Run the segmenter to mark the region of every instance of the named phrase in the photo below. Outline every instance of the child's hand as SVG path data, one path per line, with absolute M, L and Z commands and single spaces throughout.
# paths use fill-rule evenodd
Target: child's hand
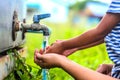
M 38 65 L 43 68 L 47 68 L 60 67 L 61 66 L 60 63 L 63 62 L 65 62 L 63 61 L 67 58 L 66 57 L 61 55 L 50 53 L 52 54 L 43 54 L 43 55 L 38 52 L 40 51 L 36 50 L 34 56 L 34 62 Z
M 62 55 L 67 56 L 76 51 L 77 49 L 77 48 L 66 50 L 63 48 L 62 44 L 62 40 L 58 40 L 46 49 L 46 53 L 57 53 Z
M 38 50 L 37 48 L 35 51 L 38 51 L 40 54 L 44 54 L 45 52 L 46 51 L 41 48 L 39 51 Z M 50 46 L 48 46 L 47 45 L 46 50 L 48 50 Z
M 62 54 L 62 55 L 67 56 L 68 56 L 73 53 L 78 49 L 76 48 L 72 49 L 65 50 Z
M 103 74 L 111 76 L 109 75 L 111 75 L 111 71 L 113 66 L 113 64 L 101 64 L 96 71 Z
M 62 54 L 64 51 L 64 49 L 62 45 L 62 41 L 58 41 L 54 42 L 51 46 L 48 47 L 50 48 L 46 49 L 46 53 L 55 53 Z

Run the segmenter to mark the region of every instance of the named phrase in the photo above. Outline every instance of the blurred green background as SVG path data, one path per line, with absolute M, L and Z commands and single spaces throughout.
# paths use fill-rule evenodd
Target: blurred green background
M 96 26 L 99 22 L 105 13 L 109 5 L 110 1 L 105 2 L 101 0 L 97 1 L 89 0 L 81 0 L 83 1 L 75 0 L 60 0 L 62 1 L 55 0 L 46 0 L 43 2 L 41 1 L 43 0 L 38 0 L 40 4 L 36 4 L 38 3 L 37 0 L 33 2 L 32 0 L 28 1 L 27 18 L 27 22 L 32 23 L 32 18 L 33 14 L 45 13 L 46 12 L 51 13 L 51 17 L 53 18 L 46 19 L 41 21 L 41 24 L 44 24 L 48 26 L 51 30 L 51 35 L 49 39 L 49 44 L 53 43 L 56 40 L 63 40 L 72 38 L 79 35 L 88 30 Z M 86 49 L 78 51 L 68 57 L 70 59 L 81 65 L 89 68 L 95 70 L 100 64 L 105 63 L 112 63 L 109 59 L 106 51 L 105 44 L 101 44 L 101 45 Z M 43 37 L 42 34 L 37 34 L 27 33 L 26 36 L 26 42 L 25 46 L 27 47 L 28 52 L 27 56 L 26 63 L 32 66 L 33 66 L 40 68 L 34 62 L 34 51 L 36 48 L 39 49 L 41 48 L 42 44 Z M 73 78 L 64 71 L 63 70 L 58 68 L 53 68 L 55 69 L 50 69 L 50 74 L 51 80 L 74 80 Z M 49 1 L 51 5 L 56 5 L 52 7 L 54 8 L 53 9 L 53 10 L 48 10 L 49 5 Z M 44 3 L 45 3 L 47 8 L 46 9 L 43 4 Z M 43 10 L 42 11 L 43 6 L 46 10 Z M 34 70 L 34 74 L 36 72 L 35 68 Z M 60 9 L 63 9 L 63 13 L 61 13 L 62 10 Z M 65 3 L 63 4 L 58 4 L 60 3 Z M 48 1 L 48 3 L 45 2 Z M 53 2 L 51 3 L 50 1 L 51 1 Z M 31 5 L 32 3 L 32 7 Z M 56 8 L 54 7 L 56 6 Z M 99 11 L 98 9 L 99 7 Z M 67 2 L 64 2 L 65 1 Z M 52 8 L 49 8 L 50 9 Z M 104 10 L 101 10 L 102 9 Z M 84 73 L 83 74 L 84 76 Z

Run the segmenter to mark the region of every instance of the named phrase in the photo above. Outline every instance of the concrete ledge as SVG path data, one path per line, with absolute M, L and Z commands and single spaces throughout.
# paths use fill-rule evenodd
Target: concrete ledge
M 9 55 L 5 55 L 5 56 L 0 57 L 0 80 L 3 80 L 12 70 L 14 66 L 14 59 L 12 57 L 11 59 Z M 26 53 L 27 49 L 25 48 L 23 48 L 17 51 L 19 52 L 21 56 L 25 57 L 27 52 Z

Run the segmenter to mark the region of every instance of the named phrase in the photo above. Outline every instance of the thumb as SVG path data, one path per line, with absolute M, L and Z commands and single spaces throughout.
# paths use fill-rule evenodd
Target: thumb
M 98 69 L 96 71 L 100 73 L 102 73 L 106 72 L 106 69 L 104 65 L 100 65 Z
M 56 40 L 56 42 L 59 42 L 63 40 L 61 40 Z
M 46 49 L 47 50 L 51 47 L 49 46 L 47 46 Z
M 34 53 L 39 53 L 39 50 L 37 48 Z
M 40 49 L 39 53 L 42 54 L 44 53 L 44 50 L 42 49 Z
M 42 55 L 38 53 L 36 53 L 36 58 L 39 60 L 43 60 L 43 55 Z
M 36 57 L 36 53 L 39 53 L 39 50 L 37 48 L 34 52 L 34 57 Z

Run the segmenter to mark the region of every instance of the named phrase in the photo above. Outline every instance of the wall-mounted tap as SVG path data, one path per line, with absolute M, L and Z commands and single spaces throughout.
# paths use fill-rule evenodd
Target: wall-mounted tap
M 48 27 L 44 25 L 39 24 L 40 20 L 46 18 L 50 17 L 50 14 L 42 14 L 40 15 L 34 15 L 33 19 L 33 23 L 31 24 L 22 23 L 22 25 L 21 23 L 22 27 L 21 31 L 23 28 L 26 32 L 39 33 L 43 33 L 43 36 L 49 36 L 50 35 L 50 31 Z
M 21 29 L 24 32 L 25 31 L 25 32 L 32 32 L 32 33 L 43 33 L 44 39 L 43 39 L 43 44 L 42 44 L 42 47 L 44 49 L 45 52 L 44 53 L 46 52 L 46 47 L 48 46 L 48 39 L 50 35 L 50 31 L 47 26 L 39 24 L 39 23 L 41 19 L 47 18 L 47 17 L 50 17 L 50 14 L 41 14 L 41 15 L 34 15 L 34 17 L 33 17 L 33 23 L 32 24 L 26 24 L 26 23 L 23 23 L 21 24 L 22 28 Z M 43 77 L 42 77 L 42 80 L 49 80 L 49 73 L 47 69 L 42 69 L 42 75 Z M 23 33 L 24 34 L 24 33 Z M 24 35 L 23 35 L 24 36 Z
M 42 48 L 43 48 L 45 52 L 44 53 L 46 52 L 46 48 L 48 45 L 48 39 L 50 35 L 50 31 L 47 26 L 39 24 L 40 20 L 45 18 L 50 17 L 50 14 L 43 14 L 39 15 L 35 15 L 33 18 L 33 23 L 31 24 L 22 23 L 21 26 L 22 24 L 22 30 L 25 30 L 27 32 L 37 33 L 41 33 L 42 32 L 44 37 L 43 42 Z M 49 80 L 49 76 L 48 71 L 47 69 L 42 69 L 42 77 L 43 75 L 42 80 Z

